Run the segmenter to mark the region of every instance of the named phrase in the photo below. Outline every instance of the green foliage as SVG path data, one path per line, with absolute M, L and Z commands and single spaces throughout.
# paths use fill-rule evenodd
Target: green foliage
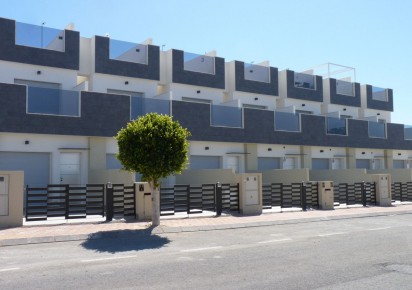
M 155 186 L 159 186 L 159 180 L 172 174 L 179 173 L 186 168 L 188 161 L 188 143 L 187 139 L 191 133 L 186 129 L 181 127 L 177 121 L 173 121 L 171 117 L 154 113 L 150 113 L 135 120 L 128 123 L 126 128 L 122 128 L 115 137 L 118 143 L 119 152 L 117 156 L 126 171 L 142 173 L 142 179 L 149 182 L 154 182 Z

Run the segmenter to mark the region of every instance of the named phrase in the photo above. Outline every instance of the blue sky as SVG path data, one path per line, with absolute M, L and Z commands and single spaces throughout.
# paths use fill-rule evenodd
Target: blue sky
M 164 50 L 174 48 L 196 53 L 202 53 L 214 50 L 227 61 L 238 60 L 257 63 L 268 59 L 271 65 L 282 70 L 287 68 L 298 71 L 329 62 L 356 68 L 356 82 L 394 89 L 395 110 L 392 116 L 392 123 L 412 124 L 412 88 L 412 82 L 409 76 L 412 63 L 412 1 L 406 0 L 289 0 L 285 1 L 273 0 L 211 0 L 205 1 L 183 0 L 72 0 L 68 1 L 54 0 L 0 0 L 0 16 L 23 22 L 40 25 L 44 21 L 48 27 L 63 28 L 72 21 L 82 36 L 88 37 L 109 33 L 111 38 L 133 42 L 140 42 L 150 37 L 154 40 L 154 45 L 165 45 Z

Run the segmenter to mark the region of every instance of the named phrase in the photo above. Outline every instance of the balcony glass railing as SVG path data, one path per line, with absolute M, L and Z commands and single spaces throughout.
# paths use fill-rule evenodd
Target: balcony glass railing
M 250 64 L 245 63 L 244 66 L 244 76 L 245 80 L 257 81 L 258 82 L 270 83 L 270 68 L 266 66 L 265 66 Z
M 283 112 L 274 112 L 275 116 L 275 130 L 278 131 L 300 132 L 300 114 L 291 113 Z
M 404 125 L 404 139 L 407 140 L 412 140 L 412 126 L 408 125 Z
M 204 55 L 200 55 L 186 52 L 184 52 L 184 70 L 189 71 L 204 73 L 211 74 L 215 74 L 215 57 L 208 56 Z
M 33 47 L 58 51 L 65 51 L 64 30 L 60 30 L 47 27 L 17 22 L 16 21 L 15 34 L 15 44 L 18 45 Z
M 127 42 L 118 40 L 110 39 L 109 46 L 109 58 L 115 60 L 135 63 L 146 64 L 148 63 L 148 46 L 146 45 Z
M 171 107 L 170 100 L 159 99 L 151 98 L 147 98 L 140 96 L 132 95 L 131 98 L 131 117 L 130 115 L 131 120 L 137 119 L 138 117 L 146 115 L 148 113 L 154 112 L 159 114 L 170 115 L 171 111 Z
M 226 106 L 216 105 L 211 105 L 211 126 L 225 127 L 242 128 L 243 126 L 243 112 L 242 108 Z
M 338 118 L 330 117 L 326 117 L 327 133 L 327 134 L 340 135 L 347 135 L 347 120 L 344 118 Z
M 296 73 L 295 71 L 294 76 L 294 86 L 298 88 L 302 88 L 315 90 L 316 89 L 315 82 L 315 76 L 310 74 L 300 73 Z
M 369 137 L 380 138 L 386 138 L 386 124 L 382 122 L 368 121 L 368 125 Z
M 341 80 L 337 80 L 336 83 L 336 93 L 340 95 L 352 96 L 356 95 L 354 93 L 354 86 L 352 82 L 343 81 Z
M 372 86 L 372 99 L 374 100 L 387 102 L 388 100 L 388 94 L 387 89 L 376 87 Z
M 72 91 L 55 89 L 27 86 L 27 113 L 34 114 L 54 115 L 61 116 L 65 116 L 80 117 L 80 91 Z

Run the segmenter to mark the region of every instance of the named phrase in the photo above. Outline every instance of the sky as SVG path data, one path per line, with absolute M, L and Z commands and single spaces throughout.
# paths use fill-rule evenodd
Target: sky
M 326 63 L 333 63 L 356 68 L 356 82 L 394 89 L 394 111 L 392 115 L 392 123 L 412 124 L 412 89 L 412 80 L 409 76 L 409 71 L 412 66 L 412 0 L 270 0 L 210 0 L 204 1 L 186 0 L 0 0 L 0 16 L 22 22 L 40 25 L 44 22 L 47 27 L 62 29 L 69 23 L 75 23 L 75 28 L 84 38 L 109 33 L 111 38 L 126 41 L 139 43 L 149 38 L 153 38 L 153 44 L 168 49 L 177 49 L 200 54 L 214 50 L 227 61 L 235 60 L 258 63 L 264 61 L 269 61 L 271 66 L 276 67 L 280 70 L 289 69 L 299 72 Z

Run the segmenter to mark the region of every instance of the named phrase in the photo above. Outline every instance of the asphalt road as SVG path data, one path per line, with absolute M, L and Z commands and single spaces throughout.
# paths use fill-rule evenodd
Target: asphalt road
M 0 248 L 0 289 L 412 289 L 412 214 L 394 216 L 361 218 L 249 228 L 148 236 L 141 233 L 131 232 L 119 232 L 116 239 L 112 235 L 106 239 L 6 247 Z

